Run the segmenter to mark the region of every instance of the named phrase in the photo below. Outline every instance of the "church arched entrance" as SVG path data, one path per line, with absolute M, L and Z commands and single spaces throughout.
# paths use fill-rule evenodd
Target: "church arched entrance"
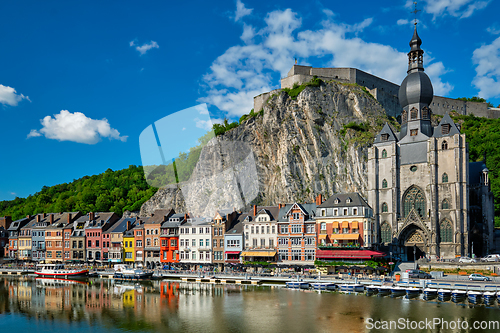
M 401 250 L 402 260 L 405 261 L 413 261 L 422 257 L 425 257 L 427 252 L 427 241 L 424 232 L 418 226 L 412 225 L 405 230 L 400 234 L 399 241 L 399 246 Z

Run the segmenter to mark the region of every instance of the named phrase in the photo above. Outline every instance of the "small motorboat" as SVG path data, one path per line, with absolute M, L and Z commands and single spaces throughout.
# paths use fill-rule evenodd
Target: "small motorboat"
M 474 304 L 478 304 L 482 303 L 483 298 L 483 294 L 481 292 L 475 291 L 470 291 L 467 293 L 468 301 Z
M 366 289 L 366 293 L 371 295 L 374 294 L 378 293 L 378 290 L 379 286 L 371 285 L 365 287 Z
M 406 294 L 406 289 L 402 287 L 396 286 L 391 288 L 391 296 L 401 296 Z
M 441 289 L 443 288 L 439 289 L 438 290 L 437 292 L 439 296 L 451 296 L 452 291 L 448 289 Z
M 90 272 L 86 269 L 66 269 L 64 264 L 41 264 L 37 266 L 35 274 L 42 277 L 66 278 L 71 277 L 86 277 Z
M 406 288 L 406 296 L 409 298 L 413 297 L 417 297 L 420 293 L 422 291 L 418 288 L 414 287 L 408 287 L 410 288 Z
M 316 290 L 335 290 L 335 284 L 331 283 L 311 283 L 311 287 Z
M 115 279 L 124 280 L 135 280 L 148 279 L 152 277 L 153 272 L 146 272 L 139 268 L 130 268 L 129 266 L 120 264 L 114 266 L 115 272 L 113 275 L 114 280 Z
M 424 288 L 423 292 L 425 296 L 429 296 L 432 295 L 434 296 L 438 294 L 438 289 L 434 288 Z
M 492 291 L 487 291 L 483 293 L 483 296 L 484 302 L 486 305 L 490 305 L 494 304 L 495 300 L 497 296 L 497 293 Z
M 467 292 L 464 290 L 460 290 L 456 289 L 451 292 L 451 298 L 454 303 L 459 303 L 465 301 L 465 300 L 467 297 Z
M 363 292 L 364 290 L 364 285 L 360 284 L 356 284 L 352 283 L 354 284 L 341 284 L 339 287 L 341 291 L 348 292 Z
M 310 284 L 307 282 L 293 281 L 290 281 L 286 282 L 286 287 L 292 289 L 308 289 Z
M 376 289 L 378 289 L 378 293 L 380 296 L 389 295 L 391 292 L 391 287 L 387 286 L 380 286 Z

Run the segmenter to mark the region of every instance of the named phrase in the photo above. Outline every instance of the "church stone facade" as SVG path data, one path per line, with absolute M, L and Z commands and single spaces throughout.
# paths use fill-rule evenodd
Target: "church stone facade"
M 399 101 L 403 110 L 401 114 L 401 131 L 395 134 L 387 124 L 376 137 L 373 145 L 369 150 L 368 201 L 374 211 L 377 229 L 376 236 L 381 246 L 406 260 L 422 257 L 433 258 L 437 257 L 450 259 L 458 256 L 483 255 L 494 251 L 494 214 L 493 197 L 489 187 L 488 172 L 483 162 L 470 163 L 465 135 L 461 133 L 447 113 L 436 128 L 431 125 L 431 103 L 434 97 L 432 83 L 424 71 L 422 43 L 415 26 L 414 34 L 410 42 L 411 49 L 409 53 L 408 74 L 399 88 Z

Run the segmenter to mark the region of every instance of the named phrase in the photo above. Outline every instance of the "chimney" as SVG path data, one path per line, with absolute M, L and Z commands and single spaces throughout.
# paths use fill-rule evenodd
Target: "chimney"
M 95 216 L 94 212 L 89 212 L 89 221 L 93 221 L 95 217 Z
M 47 214 L 45 213 L 43 213 L 43 218 L 46 218 L 47 216 Z
M 316 198 L 316 205 L 318 205 L 318 206 L 322 204 L 322 196 L 320 193 Z
M 184 215 L 184 219 L 186 222 L 188 218 L 188 214 L 186 212 Z
M 70 213 L 68 213 L 68 224 L 71 223 L 72 218 L 72 214 Z
M 26 218 L 29 219 L 31 218 L 31 215 L 27 215 Z
M 278 205 L 279 210 L 280 209 L 282 208 L 282 204 L 280 202 Z
M 256 216 L 257 212 L 257 205 L 254 205 L 253 208 L 253 216 Z
M 40 222 L 40 214 L 38 214 L 37 213 L 36 218 L 37 223 Z
M 50 214 L 49 217 L 49 223 L 52 225 L 54 222 L 54 214 Z
M 130 220 L 127 220 L 126 227 L 127 225 L 126 230 L 129 231 L 130 230 L 131 224 Z

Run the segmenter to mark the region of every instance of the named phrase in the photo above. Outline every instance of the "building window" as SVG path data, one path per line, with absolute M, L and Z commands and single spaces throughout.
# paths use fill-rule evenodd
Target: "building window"
M 383 213 L 388 212 L 388 207 L 387 203 L 383 202 L 385 203 L 382 203 L 382 211 Z
M 429 119 L 429 114 L 430 114 L 429 110 L 430 111 L 428 107 L 424 107 L 422 110 L 422 118 L 425 119 Z
M 403 110 L 402 115 L 402 123 L 406 123 L 407 121 L 407 111 L 405 110 Z
M 387 158 L 387 151 L 384 149 L 382 152 L 382 158 Z
M 338 216 L 338 209 L 334 209 L 334 216 Z
M 417 119 L 418 110 L 414 107 L 410 110 L 410 119 Z
M 321 224 L 321 229 L 322 231 L 326 231 L 326 224 L 327 223 L 323 222 Z
M 321 216 L 324 216 L 322 217 L 326 216 L 326 211 L 327 210 L 323 209 L 321 211 Z
M 418 129 L 411 129 L 410 132 L 410 136 L 417 136 L 418 132 Z
M 382 136 L 381 137 L 382 141 L 388 141 L 389 139 L 389 134 L 385 133 L 384 133 L 380 135 Z
M 447 199 L 444 199 L 442 202 L 442 209 L 449 209 L 449 203 Z
M 442 176 L 442 181 L 443 183 L 447 183 L 448 181 L 448 176 L 445 172 Z
M 441 133 L 442 135 L 446 135 L 450 133 L 451 125 L 449 124 L 442 124 L 441 127 Z
M 426 207 L 426 202 L 425 197 L 422 191 L 413 185 L 407 192 L 404 196 L 403 202 L 404 214 L 405 218 L 413 208 L 420 217 L 425 217 Z
M 445 220 L 440 223 L 440 230 L 441 242 L 453 242 L 453 228 L 451 222 L 447 220 Z
M 385 179 L 383 179 L 382 184 L 382 188 L 387 188 L 388 187 L 387 180 Z
M 346 216 L 348 215 L 348 209 L 343 209 L 343 215 Z
M 390 243 L 392 240 L 392 235 L 391 228 L 387 222 L 384 222 L 381 226 L 381 241 L 384 243 Z
M 353 208 L 353 215 L 358 215 L 358 211 L 357 208 Z
M 448 149 L 448 145 L 447 141 L 443 141 L 442 146 L 442 150 L 447 150 Z

